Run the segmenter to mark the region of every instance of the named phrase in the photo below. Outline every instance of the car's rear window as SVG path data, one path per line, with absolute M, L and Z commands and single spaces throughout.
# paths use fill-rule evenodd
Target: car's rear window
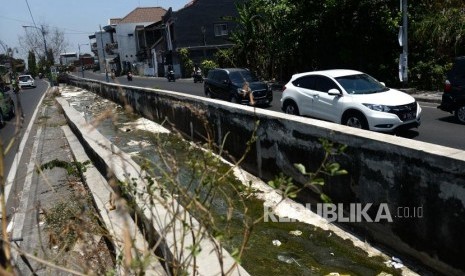
M 24 82 L 29 81 L 30 77 L 29 79 L 29 76 L 21 76 L 20 75 L 19 80 Z

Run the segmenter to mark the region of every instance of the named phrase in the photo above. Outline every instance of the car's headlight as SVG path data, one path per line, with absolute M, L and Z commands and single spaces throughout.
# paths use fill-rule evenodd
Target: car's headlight
M 384 112 L 388 112 L 392 109 L 389 106 L 376 104 L 362 104 L 372 110 L 377 111 Z

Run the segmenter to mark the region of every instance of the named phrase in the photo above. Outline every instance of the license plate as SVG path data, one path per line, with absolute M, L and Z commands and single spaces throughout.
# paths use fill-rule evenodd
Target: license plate
M 416 118 L 416 113 L 414 112 L 407 112 L 409 113 L 402 114 L 401 118 L 403 121 L 412 120 Z

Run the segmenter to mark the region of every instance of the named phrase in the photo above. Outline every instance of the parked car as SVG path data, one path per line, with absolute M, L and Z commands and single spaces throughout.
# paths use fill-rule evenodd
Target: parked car
M 5 121 L 15 116 L 15 108 L 14 103 L 10 95 L 10 93 L 6 92 L 10 89 L 1 88 L 3 89 L 0 92 L 0 127 L 2 127 L 5 125 Z
M 18 77 L 19 81 L 19 86 L 22 87 L 36 87 L 34 79 L 31 75 L 21 75 Z
M 290 114 L 308 116 L 349 126 L 383 132 L 392 132 L 399 128 L 409 129 L 419 127 L 421 122 L 421 108 L 414 98 L 406 93 L 389 88 L 372 77 L 362 72 L 351 70 L 326 70 L 295 74 L 285 86 L 281 100 L 281 107 L 284 112 Z
M 445 82 L 444 91 L 441 103 L 438 108 L 444 111 L 452 113 L 455 117 L 460 123 L 465 124 L 465 57 L 459 57 L 455 59 L 453 66 L 447 74 L 447 78 Z
M 245 96 L 242 90 L 245 82 L 248 82 L 256 105 L 268 105 L 272 102 L 273 98 L 271 87 L 266 83 L 260 80 L 251 72 L 247 69 L 237 68 L 216 68 L 209 70 L 207 78 L 204 79 L 204 91 L 206 96 L 213 98 L 217 98 L 236 103 L 246 104 L 250 104 L 250 97 Z

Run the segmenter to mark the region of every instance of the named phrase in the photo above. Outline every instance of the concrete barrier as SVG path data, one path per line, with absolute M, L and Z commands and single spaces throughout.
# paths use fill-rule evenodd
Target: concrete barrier
M 166 195 L 161 195 L 159 190 L 154 190 L 149 193 L 146 180 L 148 176 L 130 156 L 111 143 L 107 138 L 86 122 L 85 118 L 77 111 L 63 98 L 56 98 L 57 102 L 62 108 L 70 128 L 82 144 L 87 154 L 101 173 L 111 180 L 126 183 L 134 189 L 133 194 L 127 196 L 136 204 L 127 209 L 135 209 L 131 214 L 135 219 L 149 246 L 140 245 L 141 241 L 135 241 L 138 249 L 149 248 L 158 255 L 159 260 L 165 264 L 165 268 L 169 275 L 180 273 L 179 268 L 188 275 L 225 275 L 227 270 L 229 275 L 249 275 L 222 246 L 220 242 L 213 238 L 199 222 L 194 218 L 174 199 Z M 151 265 L 146 272 L 158 275 L 164 275 L 159 271 L 160 266 Z M 188 250 L 196 248 L 202 249 L 197 253 L 192 253 Z M 104 215 L 107 211 L 101 209 L 106 207 L 100 204 L 100 210 Z M 116 227 L 109 230 L 121 234 L 124 230 L 115 231 Z M 122 224 L 115 219 L 114 224 Z M 103 202 L 107 202 L 110 198 L 106 198 Z
M 347 227 L 369 242 L 393 250 L 398 254 L 409 256 L 439 272 L 450 275 L 463 274 L 465 267 L 461 255 L 465 242 L 465 151 L 352 128 L 308 118 L 292 116 L 281 113 L 174 92 L 128 86 L 74 78 L 72 84 L 89 90 L 123 105 L 128 105 L 145 117 L 158 122 L 167 122 L 191 139 L 202 139 L 210 137 L 227 152 L 226 159 L 240 158 L 250 146 L 250 150 L 241 164 L 243 168 L 265 180 L 271 180 L 282 171 L 301 184 L 307 181 L 293 165 L 301 162 L 309 171 L 316 170 L 321 163 L 324 152 L 319 138 L 323 138 L 337 144 L 347 145 L 346 151 L 333 159 L 348 171 L 348 175 L 328 178 L 324 190 L 334 202 L 343 204 L 345 214 L 350 213 L 351 203 L 370 204 L 374 206 L 367 212 L 370 217 L 374 217 L 379 206 L 388 205 L 392 221 L 341 223 L 343 227 Z M 299 199 L 302 203 L 315 202 L 311 192 L 301 195 Z M 249 145 L 250 139 L 255 132 L 257 136 L 255 142 Z

